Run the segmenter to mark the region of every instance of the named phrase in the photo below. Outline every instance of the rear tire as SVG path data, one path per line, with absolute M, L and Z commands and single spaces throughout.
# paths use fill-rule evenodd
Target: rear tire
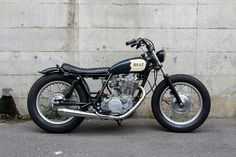
M 54 122 L 49 120 L 42 115 L 41 111 L 39 111 L 37 104 L 38 99 L 38 95 L 42 88 L 46 85 L 52 83 L 50 82 L 59 81 L 68 85 L 71 85 L 73 80 L 62 75 L 58 74 L 49 74 L 51 75 L 46 75 L 38 79 L 31 88 L 28 96 L 27 105 L 29 113 L 33 121 L 41 128 L 48 132 L 53 133 L 62 133 L 70 131 L 76 127 L 80 124 L 81 124 L 84 119 L 83 117 L 72 117 L 68 118 L 68 120 L 61 123 Z M 75 89 L 76 93 L 78 93 L 79 99 L 82 102 L 87 102 L 87 99 L 82 87 L 78 86 Z
M 156 119 L 162 126 L 171 131 L 178 132 L 189 132 L 197 128 L 204 123 L 204 122 L 207 118 L 210 111 L 210 109 L 211 103 L 209 94 L 206 88 L 200 81 L 193 77 L 188 75 L 184 75 L 178 74 L 180 75 L 175 75 L 170 77 L 171 82 L 175 85 L 181 84 L 181 83 L 187 86 L 187 88 L 191 88 L 196 91 L 197 95 L 199 95 L 199 100 L 201 100 L 199 111 L 194 115 L 191 117 L 190 115 L 190 120 L 186 121 L 179 121 L 175 120 L 177 116 L 168 116 L 170 115 L 164 113 L 163 108 L 164 104 L 167 104 L 165 108 L 169 108 L 169 113 L 173 113 L 177 115 L 179 114 L 181 119 L 185 119 L 182 116 L 187 113 L 192 113 L 191 108 L 191 107 L 195 109 L 194 105 L 193 104 L 193 99 L 189 95 L 182 92 L 177 91 L 177 92 L 182 94 L 183 98 L 188 99 L 189 99 L 187 104 L 191 104 L 188 107 L 186 104 L 186 109 L 181 108 L 177 108 L 174 103 L 173 104 L 174 100 L 175 99 L 173 95 L 169 94 L 169 100 L 165 97 L 163 97 L 163 94 L 169 90 L 169 88 L 165 80 L 164 80 L 158 85 L 153 94 L 152 99 L 152 109 L 154 116 Z M 163 100 L 166 99 L 168 100 Z M 172 99 L 172 104 L 171 102 Z

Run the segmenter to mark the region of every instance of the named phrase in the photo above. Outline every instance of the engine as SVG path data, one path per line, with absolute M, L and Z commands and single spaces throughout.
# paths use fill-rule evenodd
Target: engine
M 133 107 L 134 102 L 133 101 L 133 96 L 135 92 L 138 87 L 138 82 L 134 75 L 127 75 L 120 77 L 112 77 L 108 84 L 109 86 L 112 90 L 112 94 L 105 98 L 103 98 L 101 105 L 102 110 L 109 114 L 118 115 L 123 114 Z

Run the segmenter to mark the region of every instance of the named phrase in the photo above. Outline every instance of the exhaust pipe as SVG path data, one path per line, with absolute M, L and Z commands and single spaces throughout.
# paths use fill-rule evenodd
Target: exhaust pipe
M 129 116 L 138 108 L 143 101 L 146 95 L 146 93 L 143 87 L 141 86 L 138 87 L 141 89 L 142 93 L 142 95 L 138 102 L 136 103 L 134 107 L 129 110 L 129 111 L 124 114 L 119 116 L 107 115 L 100 114 L 96 112 L 97 113 L 92 113 L 76 110 L 69 109 L 65 108 L 62 108 L 57 110 L 59 114 L 64 115 L 74 116 L 85 117 L 95 118 L 110 119 L 118 120 L 127 118 Z

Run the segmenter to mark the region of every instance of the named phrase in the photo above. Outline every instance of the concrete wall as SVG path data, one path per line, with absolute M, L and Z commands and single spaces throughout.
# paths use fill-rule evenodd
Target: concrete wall
M 135 50 L 125 46 L 124 43 L 132 38 L 143 37 L 149 38 L 155 42 L 157 48 L 168 47 L 168 58 L 164 65 L 167 72 L 171 74 L 180 73 L 191 74 L 203 81 L 209 90 L 212 98 L 212 105 L 211 116 L 222 117 L 228 117 L 236 115 L 236 11 L 236 0 L 117 0 L 0 0 L 0 84 L 0 88 L 9 87 L 14 89 L 17 106 L 22 114 L 27 113 L 26 104 L 27 93 L 35 80 L 41 75 L 36 72 L 45 68 L 66 62 L 80 66 L 90 67 L 97 66 L 110 66 L 115 62 L 130 56 L 139 55 Z M 151 116 L 150 102 L 149 98 L 145 103 L 138 111 L 136 115 L 141 116 Z

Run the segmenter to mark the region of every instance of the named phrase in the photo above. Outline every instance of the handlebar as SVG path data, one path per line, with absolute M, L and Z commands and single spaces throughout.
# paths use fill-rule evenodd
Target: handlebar
M 140 48 L 140 47 L 145 46 L 147 50 L 148 51 L 146 51 L 141 48 L 142 50 L 146 53 L 144 53 L 140 55 L 144 58 L 146 58 L 152 62 L 155 67 L 160 69 L 162 66 L 162 64 L 160 63 L 164 62 L 166 54 L 164 50 L 163 49 L 157 52 L 155 51 L 155 47 L 152 41 L 148 39 L 144 38 L 139 38 L 137 39 L 133 39 L 127 42 L 126 43 L 127 47 L 129 45 L 132 47 L 136 46 L 136 49 Z
M 142 46 L 146 46 L 147 50 L 150 51 L 155 50 L 155 48 L 153 42 L 151 40 L 144 38 L 139 38 L 137 39 L 133 39 L 129 41 L 126 42 L 126 43 L 127 46 L 131 45 L 131 47 L 137 46 L 136 47 L 136 49 L 140 48 Z
M 126 44 L 127 46 L 131 44 L 134 44 L 136 41 L 136 39 L 132 39 L 132 40 L 126 42 Z

